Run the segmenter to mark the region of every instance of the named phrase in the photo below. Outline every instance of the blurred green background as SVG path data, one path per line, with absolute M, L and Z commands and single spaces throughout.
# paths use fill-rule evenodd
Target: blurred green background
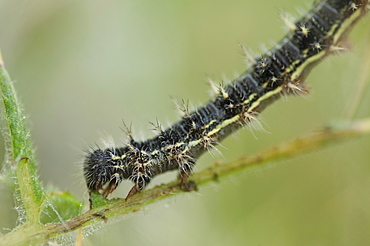
M 205 0 L 201 1 L 86 1 L 0 0 L 0 45 L 6 65 L 28 115 L 39 162 L 40 178 L 45 185 L 68 191 L 88 201 L 81 169 L 84 151 L 112 135 L 117 145 L 123 143 L 122 120 L 133 124 L 136 136 L 143 139 L 152 136 L 148 122 L 158 118 L 165 127 L 179 118 L 170 97 L 188 100 L 196 107 L 210 99 L 205 74 L 217 81 L 233 78 L 245 70 L 240 42 L 244 43 L 258 54 L 262 43 L 269 48 L 286 34 L 277 15 L 281 9 L 294 13 L 307 10 L 310 2 L 289 0 L 269 1 L 236 0 L 232 1 Z M 84 240 L 85 245 L 351 245 L 364 245 L 370 243 L 370 137 L 366 136 L 272 165 L 267 169 L 249 170 L 201 188 L 198 193 L 189 193 L 152 205 L 145 211 L 123 218 L 101 229 Z M 294 97 L 279 101 L 263 112 L 262 119 L 268 132 L 254 131 L 255 138 L 248 129 L 242 130 L 230 137 L 219 147 L 223 155 L 204 155 L 195 168 L 200 170 L 215 161 L 232 159 L 245 154 L 253 154 L 276 143 L 298 136 L 330 122 L 346 119 L 347 109 L 354 101 L 354 94 L 365 57 L 364 49 L 369 42 L 369 17 L 359 23 L 351 35 L 353 50 L 346 54 L 329 58 L 312 71 L 307 80 L 313 91 L 308 98 Z M 15 225 L 16 213 L 12 208 L 13 199 L 10 190 L 1 182 L 0 232 L 5 233 Z M 355 118 L 369 117 L 370 94 L 367 90 Z M 152 186 L 175 178 L 177 173 L 169 173 L 153 179 Z M 124 197 L 131 183 L 124 183 L 112 196 Z

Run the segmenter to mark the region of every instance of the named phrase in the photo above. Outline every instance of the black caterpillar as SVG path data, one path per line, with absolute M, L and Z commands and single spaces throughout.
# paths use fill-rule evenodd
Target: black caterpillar
M 295 23 L 287 23 L 291 31 L 281 41 L 276 47 L 253 61 L 250 69 L 225 87 L 216 87 L 216 96 L 205 105 L 190 114 L 185 106 L 184 110 L 183 119 L 164 131 L 159 124 L 154 125 L 159 132 L 156 137 L 143 142 L 135 142 L 128 129 L 129 142 L 125 147 L 119 148 L 97 149 L 88 154 L 84 163 L 84 174 L 89 191 L 99 191 L 106 197 L 113 192 L 122 180 L 129 179 L 135 183 L 127 195 L 126 199 L 143 189 L 153 177 L 166 171 L 179 169 L 180 185 L 184 185 L 192 170 L 197 158 L 207 150 L 211 148 L 232 132 L 254 120 L 265 107 L 283 95 L 308 93 L 308 88 L 304 85 L 304 80 L 313 66 L 329 54 L 342 49 L 341 43 L 357 20 L 366 13 L 369 7 L 368 0 L 328 0 L 316 3 L 308 13 Z

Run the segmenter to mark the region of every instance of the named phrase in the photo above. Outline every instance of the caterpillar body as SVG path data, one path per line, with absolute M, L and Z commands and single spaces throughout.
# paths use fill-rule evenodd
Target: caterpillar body
M 98 191 L 106 197 L 114 191 L 123 179 L 130 179 L 134 184 L 126 198 L 127 199 L 143 189 L 154 176 L 170 170 L 179 170 L 180 185 L 184 184 L 190 175 L 197 158 L 234 131 L 255 120 L 264 108 L 282 96 L 289 94 L 301 94 L 308 93 L 308 87 L 304 84 L 304 80 L 313 66 L 323 59 L 327 55 L 342 49 L 341 44 L 346 37 L 351 28 L 369 9 L 369 0 L 328 0 L 315 3 L 310 11 L 295 23 L 288 23 L 290 31 L 280 42 L 277 46 L 253 61 L 249 70 L 244 73 L 225 87 L 213 85 L 216 96 L 206 104 L 193 112 L 189 112 L 185 106 L 182 119 L 164 131 L 159 124 L 154 125 L 159 132 L 156 137 L 142 142 L 135 141 L 128 130 L 129 141 L 126 146 L 119 148 L 97 149 L 90 152 L 86 157 L 83 168 L 84 174 L 89 191 Z

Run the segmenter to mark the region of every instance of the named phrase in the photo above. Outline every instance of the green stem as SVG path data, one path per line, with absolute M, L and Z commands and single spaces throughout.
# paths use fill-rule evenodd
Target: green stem
M 20 196 L 23 206 L 26 211 L 26 222 L 39 224 L 39 220 L 43 195 L 43 191 L 38 179 L 37 168 L 36 168 L 34 151 L 32 145 L 30 137 L 30 133 L 27 127 L 26 118 L 21 108 L 14 89 L 13 84 L 5 68 L 1 53 L 0 54 L 0 86 L 4 108 L 5 119 L 8 127 L 8 133 L 3 134 L 8 145 L 7 152 L 8 160 L 11 164 L 16 166 L 15 170 L 16 186 L 16 193 Z
M 50 224 L 43 226 L 29 226 L 25 225 L 1 237 L 0 238 L 0 245 L 42 244 L 47 240 L 75 230 L 81 228 L 106 221 L 110 218 L 118 216 L 130 214 L 139 211 L 148 205 L 156 202 L 184 192 L 178 185 L 178 180 L 170 183 L 161 185 L 137 194 L 126 201 L 123 199 L 114 199 L 107 201 L 102 205 L 61 223 Z M 190 180 L 201 186 L 211 181 L 217 181 L 221 178 L 239 171 L 249 168 L 263 168 L 273 161 L 290 158 L 299 154 L 321 148 L 329 144 L 337 143 L 341 140 L 347 140 L 356 137 L 370 134 L 370 118 L 368 118 L 350 123 L 342 124 L 323 128 L 315 132 L 272 147 L 253 156 L 240 158 L 233 161 L 222 163 L 217 163 L 202 171 L 191 176 Z M 92 194 L 96 197 L 101 196 L 97 194 Z

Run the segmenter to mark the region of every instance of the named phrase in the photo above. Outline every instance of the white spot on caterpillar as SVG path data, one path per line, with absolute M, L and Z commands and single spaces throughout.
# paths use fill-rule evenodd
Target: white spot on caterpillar
M 354 11 L 358 9 L 358 5 L 356 3 L 352 3 L 349 8 L 351 8 L 349 9 Z
M 268 59 L 265 57 L 261 57 L 260 61 L 258 62 L 257 67 L 260 68 L 260 73 L 263 73 L 268 66 L 269 65 L 268 63 Z
M 281 80 L 273 76 L 271 79 L 272 85 L 274 85 L 277 81 Z
M 233 108 L 235 105 L 231 103 L 229 103 L 229 104 L 225 106 L 228 108 Z
M 300 26 L 301 32 L 305 37 L 307 37 L 309 32 L 309 28 L 308 28 L 304 25 L 302 25 Z
M 227 99 L 229 96 L 227 92 L 225 91 L 224 87 L 220 85 L 219 88 L 219 93 L 224 97 L 222 98 Z
M 313 48 L 317 50 L 317 52 L 320 52 L 323 48 L 323 46 L 318 42 L 316 42 L 312 44 Z
M 267 61 L 266 63 L 265 59 L 261 59 L 261 63 L 260 61 L 259 66 L 262 68 L 266 68 L 267 66 Z
M 192 121 L 192 127 L 193 129 L 197 129 L 196 122 L 194 121 Z

